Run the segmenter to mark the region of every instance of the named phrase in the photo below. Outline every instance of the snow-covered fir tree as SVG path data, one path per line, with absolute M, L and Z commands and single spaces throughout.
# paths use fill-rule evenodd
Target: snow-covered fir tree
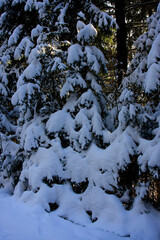
M 159 46 L 160 26 L 160 16 L 159 5 L 156 13 L 153 14 L 148 20 L 148 31 L 138 38 L 135 44 L 137 52 L 128 69 L 128 76 L 123 80 L 121 88 L 121 94 L 118 100 L 118 106 L 112 110 L 114 114 L 116 108 L 118 115 L 118 120 L 119 124 L 118 129 L 121 127 L 123 130 L 123 135 L 129 129 L 133 131 L 129 133 L 131 141 L 128 141 L 128 146 L 124 149 L 127 149 L 131 142 L 135 143 L 131 145 L 133 149 L 128 162 L 124 162 L 123 166 L 120 171 L 119 183 L 120 187 L 118 191 L 122 190 L 122 201 L 126 201 L 126 195 L 130 200 L 130 204 L 135 199 L 134 205 L 137 206 L 138 210 L 142 212 L 147 210 L 145 207 L 146 202 L 152 202 L 153 206 L 159 205 L 158 199 L 159 195 L 159 158 L 160 154 L 159 141 L 159 119 L 160 115 L 159 94 L 160 77 L 159 66 L 159 52 L 160 44 Z M 116 128 L 115 133 L 118 132 Z
M 83 223 L 84 219 L 94 221 L 101 216 L 107 213 L 107 207 L 116 206 L 116 197 L 111 201 L 106 192 L 112 192 L 117 181 L 117 167 L 114 162 L 117 158 L 117 154 L 114 150 L 116 144 L 111 147 L 106 148 L 112 140 L 109 136 L 105 119 L 107 113 L 105 100 L 101 86 L 101 73 L 107 73 L 106 62 L 103 54 L 94 44 L 96 38 L 101 29 L 105 28 L 106 30 L 116 26 L 115 22 L 106 13 L 99 10 L 96 6 L 89 2 L 84 11 L 88 11 L 89 19 L 99 26 L 98 32 L 92 24 L 88 22 L 86 13 L 78 11 L 77 16 L 85 21 L 78 21 L 76 27 L 78 33 L 77 37 L 73 36 L 74 41 L 69 48 L 66 55 L 66 67 L 62 62 L 64 54 L 59 50 L 52 48 L 53 53 L 47 54 L 48 42 L 43 40 L 42 36 L 47 36 L 46 32 L 39 32 L 36 44 L 32 47 L 26 61 L 27 65 L 18 78 L 17 89 L 12 98 L 12 104 L 19 105 L 20 115 L 18 122 L 19 126 L 17 132 L 20 138 L 19 151 L 24 153 L 22 170 L 17 184 L 14 193 L 19 196 L 25 201 L 29 201 L 40 202 L 48 212 L 57 208 L 58 214 L 63 217 L 74 221 Z M 52 113 L 49 118 L 50 111 L 46 115 L 45 103 L 49 103 L 47 92 L 45 78 L 50 70 L 56 80 L 64 80 L 62 85 L 60 105 L 64 102 L 64 106 L 59 109 L 51 109 Z M 56 18 L 64 24 L 64 15 L 65 11 L 59 10 L 62 18 Z M 52 32 L 53 36 L 58 36 L 59 23 Z M 32 29 L 30 38 L 31 42 L 36 33 L 36 29 Z M 64 34 L 59 34 L 59 38 L 62 39 L 64 44 L 69 43 L 65 41 Z M 66 74 L 65 76 L 59 77 L 59 71 Z M 83 216 L 80 220 L 76 219 L 79 214 Z M 59 6 L 64 7 L 63 2 Z M 42 29 L 38 25 L 38 31 Z M 62 83 L 61 81 L 58 85 L 59 87 Z
M 140 154 L 138 161 L 140 168 L 141 172 L 140 184 L 146 188 L 146 196 L 147 200 L 151 202 L 154 206 L 158 207 L 160 203 L 159 199 L 160 195 L 159 187 L 160 181 L 160 73 L 159 69 L 160 65 L 160 61 L 159 57 L 160 47 L 160 5 L 159 3 L 156 13 L 151 16 L 148 20 L 148 31 L 146 34 L 146 47 L 148 51 L 147 56 L 143 58 L 145 62 L 145 69 L 142 67 L 140 67 L 142 72 L 144 73 L 143 82 L 143 88 L 146 96 L 145 113 L 143 123 L 141 127 L 141 133 L 142 139 L 140 139 L 140 144 L 138 149 Z M 141 52 L 144 52 L 143 47 Z
M 1 20 L 2 52 L 3 60 L 6 59 L 8 67 L 14 71 L 14 81 L 17 89 L 15 93 L 15 86 L 11 85 L 14 90 L 12 92 L 12 106 L 19 107 L 18 126 L 14 142 L 18 142 L 16 156 L 10 160 L 14 166 L 17 161 L 21 170 L 23 159 L 28 158 L 40 146 L 48 146 L 47 139 L 44 128 L 47 117 L 61 106 L 63 101 L 60 98 L 59 91 L 63 82 L 66 65 L 61 62 L 65 59 L 65 54 L 61 49 L 66 50 L 70 41 L 76 40 L 76 18 L 82 19 L 96 23 L 99 28 L 107 30 L 116 26 L 115 22 L 107 13 L 102 11 L 90 1 L 81 1 L 77 6 L 77 1 L 54 1 L 50 2 L 46 0 L 39 2 L 26 0 L 24 1 L 14 0 L 9 2 L 1 1 Z M 3 166 L 9 166 L 8 161 L 3 160 Z M 17 180 L 13 181 L 13 185 L 17 184 Z M 74 14 L 75 21 L 70 16 Z M 3 175 L 7 179 L 8 173 Z M 85 13 L 89 19 L 86 20 Z
M 17 176 L 16 171 L 11 171 L 12 166 L 12 162 L 18 148 L 16 137 L 15 135 L 16 131 L 16 119 L 18 115 L 18 109 L 13 107 L 11 103 L 11 98 L 15 90 L 17 80 L 20 69 L 23 69 L 23 65 L 20 64 L 20 61 L 15 63 L 13 55 L 15 49 L 12 43 L 18 41 L 22 26 L 16 22 L 16 8 L 11 9 L 10 3 L 5 1 L 1 1 L 0 6 L 1 17 L 0 18 L 0 28 L 1 26 L 0 37 L 1 44 L 0 51 L 0 64 L 1 62 L 0 71 L 1 107 L 0 131 L 1 145 L 1 167 L 3 167 L 3 177 L 7 179 L 7 177 L 13 175 L 16 180 Z M 14 164 L 17 165 L 14 169 L 18 168 L 18 164 Z
M 51 115 L 46 124 L 46 127 L 51 146 L 47 147 L 39 147 L 36 153 L 24 161 L 23 168 L 21 173 L 20 180 L 15 189 L 15 194 L 21 197 L 25 201 L 30 201 L 39 202 L 45 207 L 46 211 L 51 211 L 56 210 L 57 214 L 62 217 L 73 221 L 79 223 L 94 221 L 108 216 L 107 215 L 108 207 L 119 208 L 123 207 L 114 196 L 110 197 L 107 193 L 110 193 L 116 186 L 118 170 L 116 160 L 120 151 L 115 152 L 115 148 L 121 150 L 121 143 L 117 142 L 105 149 L 104 148 L 110 144 L 111 139 L 103 115 L 106 113 L 103 108 L 104 104 L 103 93 L 100 84 L 98 83 L 100 71 L 106 71 L 106 62 L 102 53 L 94 44 L 94 39 L 97 35 L 97 31 L 92 24 L 85 24 L 81 21 L 77 21 L 77 39 L 78 43 L 71 45 L 68 50 L 67 59 L 67 69 L 65 82 L 61 90 L 61 97 L 65 99 L 65 104 L 62 109 L 57 111 Z M 127 140 L 124 140 L 127 146 Z
M 1 37 L 2 41 L 1 52 L 1 59 L 2 63 L 1 68 L 1 86 L 4 102 L 7 94 L 10 94 L 10 102 L 11 110 L 15 105 L 15 108 L 18 112 L 14 119 L 18 124 L 15 136 L 12 136 L 10 143 L 2 136 L 4 140 L 2 143 L 3 152 L 2 156 L 3 156 L 2 164 L 3 172 L 1 176 L 1 181 L 4 186 L 9 179 L 10 185 L 16 186 L 22 168 L 23 160 L 29 156 L 33 151 L 37 149 L 39 145 L 48 146 L 47 140 L 43 126 L 43 122 L 49 113 L 54 111 L 62 104 L 57 99 L 59 96 L 59 86 L 61 83 L 61 79 L 65 65 L 61 63 L 63 56 L 62 51 L 58 50 L 59 44 L 51 37 L 53 28 L 46 16 L 48 11 L 47 9 L 48 1 L 38 2 L 23 1 L 23 2 L 17 0 L 9 2 L 3 1 L 1 3 Z M 15 151 L 10 152 L 9 146 L 14 144 Z M 10 125 L 8 123 L 8 129 L 6 129 L 6 134 L 8 135 Z M 1 123 L 4 123 L 4 114 L 3 114 Z M 11 90 L 7 88 L 7 84 L 10 86 Z M 7 125 L 7 120 L 5 124 Z

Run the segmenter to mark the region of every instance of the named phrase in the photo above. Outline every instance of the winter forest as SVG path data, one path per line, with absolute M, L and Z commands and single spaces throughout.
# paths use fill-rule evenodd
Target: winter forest
M 0 240 L 110 240 L 160 240 L 160 234 L 160 57 L 160 1 L 138 0 L 113 0 L 109 1 L 95 0 L 0 0 L 0 154 Z

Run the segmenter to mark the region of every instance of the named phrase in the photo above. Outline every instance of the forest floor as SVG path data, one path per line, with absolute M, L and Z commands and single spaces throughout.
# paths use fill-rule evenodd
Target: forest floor
M 83 226 L 75 224 L 60 217 L 54 213 L 56 212 L 48 213 L 43 210 L 41 206 L 22 202 L 21 200 L 13 196 L 8 195 L 2 190 L 0 190 L 0 240 L 67 240 L 160 240 L 160 213 L 154 210 L 148 214 L 137 215 L 132 211 L 128 211 L 128 219 L 126 223 L 126 228 L 128 228 L 129 234 L 124 236 L 118 233 L 115 226 L 115 231 L 113 230 L 115 225 L 109 227 L 111 229 L 106 230 L 100 226 L 98 227 L 92 223 L 87 226 Z M 124 225 L 125 228 L 125 222 Z

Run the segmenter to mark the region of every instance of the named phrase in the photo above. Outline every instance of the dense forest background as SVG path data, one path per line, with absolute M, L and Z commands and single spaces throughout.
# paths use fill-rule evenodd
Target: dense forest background
M 78 1 L 70 0 L 60 1 L 44 0 L 40 1 L 28 0 L 1 0 L 0 6 L 0 110 L 0 185 L 12 194 L 21 198 L 25 201 L 31 201 L 41 204 L 47 212 L 56 211 L 64 218 L 76 222 L 79 214 L 81 224 L 87 221 L 95 222 L 107 215 L 107 207 L 111 196 L 116 196 L 125 209 L 129 210 L 135 207 L 139 213 L 149 212 L 152 207 L 159 209 L 160 205 L 160 105 L 159 101 L 160 81 L 160 8 L 159 1 L 130 1 L 124 0 L 110 1 L 97 0 Z M 119 203 L 114 199 L 112 207 L 116 209 Z

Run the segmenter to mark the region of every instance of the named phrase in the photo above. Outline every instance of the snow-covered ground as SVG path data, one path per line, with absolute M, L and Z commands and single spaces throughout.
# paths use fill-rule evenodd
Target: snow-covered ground
M 119 227 L 126 228 L 128 235 L 122 237 L 117 231 L 118 227 L 115 225 L 114 227 L 114 221 L 109 227 L 110 231 L 105 230 L 103 226 L 97 225 L 93 223 L 89 225 L 85 226 L 78 225 L 64 219 L 56 215 L 56 212 L 52 213 L 48 213 L 43 210 L 40 205 L 32 205 L 28 203 L 24 203 L 18 199 L 5 193 L 4 191 L 0 190 L 0 240 L 32 240 L 30 239 L 39 240 L 105 240 L 160 240 L 160 213 L 153 211 L 149 214 L 145 214 L 141 215 L 137 214 L 136 211 L 124 211 L 125 217 L 124 223 L 119 223 Z M 113 230 L 115 227 L 115 231 Z

